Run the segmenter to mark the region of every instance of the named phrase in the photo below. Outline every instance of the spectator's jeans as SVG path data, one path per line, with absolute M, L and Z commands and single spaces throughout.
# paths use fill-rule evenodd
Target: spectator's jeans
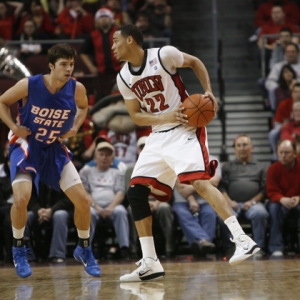
M 269 132 L 269 140 L 271 147 L 273 155 L 273 160 L 278 160 L 276 152 L 277 144 L 278 140 L 279 142 L 281 130 L 281 126 L 279 126 L 274 128 Z
M 124 247 L 129 247 L 129 229 L 128 214 L 126 208 L 122 205 L 117 205 L 114 209 L 110 218 L 113 224 L 118 242 L 120 248 L 126 246 Z M 95 209 L 91 208 L 92 215 L 92 219 L 96 219 L 96 224 L 99 219 L 100 222 L 101 217 L 96 211 Z
M 272 253 L 276 251 L 284 251 L 284 245 L 282 232 L 283 228 L 284 220 L 287 218 L 291 211 L 284 206 L 279 203 L 271 202 L 271 200 L 268 204 L 268 209 L 270 217 L 270 230 L 269 245 L 269 249 L 270 253 Z M 300 205 L 296 205 L 298 206 L 294 208 L 298 211 L 298 219 L 300 216 Z
M 206 240 L 211 242 L 215 236 L 216 230 L 216 221 L 217 215 L 209 203 L 204 203 L 200 205 L 200 210 L 197 217 L 194 217 L 189 208 L 189 204 L 186 202 L 179 202 L 173 204 L 173 209 L 178 219 L 179 224 L 190 246 L 191 244 L 196 241 Z
M 234 214 L 237 218 L 242 215 L 247 219 L 251 221 L 252 231 L 253 235 L 253 239 L 258 245 L 261 249 L 265 249 L 266 245 L 266 231 L 268 220 L 269 215 L 266 209 L 264 204 L 258 203 L 252 206 L 247 210 L 242 210 L 243 203 L 238 203 L 239 206 L 238 211 L 232 210 Z M 232 236 L 226 224 L 220 218 L 220 226 L 222 242 L 222 245 L 224 249 L 234 246 L 230 240 L 230 236 L 232 239 Z
M 50 249 L 49 258 L 53 258 L 53 257 L 66 259 L 66 247 L 68 235 L 68 224 L 71 213 L 65 210 L 58 210 L 53 214 L 52 219 L 53 231 Z M 92 214 L 91 218 L 90 235 L 90 241 L 92 242 L 96 226 L 97 220 Z M 91 210 L 92 213 L 92 207 Z

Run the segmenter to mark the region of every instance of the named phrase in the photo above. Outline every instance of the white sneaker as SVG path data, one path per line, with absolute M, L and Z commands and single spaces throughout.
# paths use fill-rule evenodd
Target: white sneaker
M 136 262 L 136 265 L 142 265 L 134 271 L 132 273 L 121 276 L 120 279 L 121 282 L 134 282 L 139 281 L 137 282 L 155 279 L 163 277 L 165 274 L 164 270 L 158 258 L 155 260 L 152 258 L 148 257 L 146 258 L 142 258 L 140 261 Z
M 131 283 L 125 282 L 127 283 L 120 283 L 120 288 L 124 290 L 129 290 L 131 293 L 131 295 L 135 295 L 139 296 L 139 299 L 146 300 L 163 300 L 165 292 L 164 286 L 162 283 L 146 282 L 129 282 Z
M 283 257 L 283 252 L 281 251 L 274 251 L 271 255 L 271 257 L 274 257 L 279 258 Z
M 259 246 L 254 242 L 251 238 L 244 234 L 242 234 L 235 239 L 230 240 L 236 244 L 236 249 L 234 254 L 229 261 L 230 265 L 235 265 L 240 263 L 254 254 L 260 250 Z

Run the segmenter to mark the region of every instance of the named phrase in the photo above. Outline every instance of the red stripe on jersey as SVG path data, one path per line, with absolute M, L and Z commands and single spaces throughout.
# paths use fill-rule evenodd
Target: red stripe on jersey
M 174 84 L 178 90 L 181 98 L 181 102 L 183 102 L 188 96 L 188 94 L 185 87 L 183 82 L 181 78 L 177 72 L 176 74 L 172 75 L 171 74 L 172 81 L 173 79 Z
M 151 192 L 150 194 L 156 199 L 162 202 L 166 202 L 170 200 L 172 193 L 172 188 L 158 181 L 157 179 L 149 177 L 135 177 L 131 179 L 129 186 L 132 186 L 137 184 L 150 185 L 155 189 L 163 192 L 167 194 L 165 195 L 158 195 L 154 193 Z

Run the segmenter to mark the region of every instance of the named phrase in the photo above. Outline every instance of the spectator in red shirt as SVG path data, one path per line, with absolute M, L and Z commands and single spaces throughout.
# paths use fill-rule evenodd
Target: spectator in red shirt
M 50 37 L 53 35 L 54 31 L 54 27 L 50 16 L 42 7 L 40 0 L 32 0 L 29 5 L 25 10 L 25 14 L 22 18 L 20 22 L 19 28 L 17 34 L 21 34 L 23 32 L 24 28 L 24 24 L 27 19 L 32 19 L 35 23 L 36 24 L 38 33 L 41 33 Z
M 290 28 L 293 33 L 298 33 L 299 29 L 297 25 L 292 23 L 291 22 L 290 20 L 285 17 L 285 13 L 282 7 L 278 5 L 272 7 L 271 14 L 271 19 L 269 22 L 262 26 L 259 36 L 258 43 L 259 48 L 262 48 L 262 40 L 261 36 L 267 34 L 275 34 L 279 33 L 280 30 L 284 28 Z M 265 47 L 266 49 L 273 50 L 276 45 L 276 39 L 268 39 L 266 44 Z
M 269 139 L 271 146 L 273 154 L 273 160 L 275 161 L 277 160 L 276 149 L 276 145 L 280 137 L 280 133 L 282 126 L 289 122 L 291 120 L 292 116 L 292 109 L 293 103 L 298 102 L 300 102 L 300 83 L 296 83 L 293 88 L 292 91 L 292 98 L 289 98 L 281 102 L 278 107 L 276 113 L 274 120 L 274 127 L 269 133 Z
M 110 9 L 113 13 L 115 26 L 119 27 L 126 24 L 132 23 L 132 22 L 129 15 L 126 11 L 122 9 L 122 5 L 120 0 L 106 0 L 105 2 L 105 6 L 103 7 Z
M 94 28 L 94 18 L 92 14 L 84 9 L 83 9 L 81 0 L 69 0 L 69 7 L 66 7 L 58 16 L 56 22 L 55 34 L 60 38 L 71 38 L 71 39 L 84 37 L 87 34 L 91 32 Z
M 284 222 L 293 210 L 296 212 L 299 220 L 300 212 L 300 207 L 299 203 L 300 197 L 300 159 L 297 155 L 295 143 L 289 140 L 279 140 L 277 147 L 277 153 L 279 161 L 270 166 L 267 173 L 266 185 L 267 195 L 270 200 L 268 204 L 268 207 L 270 219 L 270 227 L 269 250 L 273 257 L 278 257 L 283 256 L 284 245 L 282 233 Z
M 293 107 L 292 111 L 293 119 L 283 126 L 281 130 L 280 139 L 287 139 L 296 142 L 297 138 L 299 138 L 300 136 L 300 102 L 295 102 L 294 104 L 293 102 Z
M 299 8 L 297 4 L 288 0 L 269 0 L 268 2 L 264 3 L 261 4 L 258 8 L 256 12 L 255 20 L 255 24 L 256 28 L 262 27 L 264 25 L 271 20 L 271 11 L 273 6 L 276 5 L 280 5 L 282 6 L 284 11 L 285 11 L 286 19 L 290 21 L 290 22 L 294 24 L 298 24 L 300 20 L 300 15 Z
M 14 29 L 14 25 L 23 7 L 23 4 L 18 2 L 9 2 L 11 5 L 15 7 L 14 13 L 10 13 L 9 8 L 6 2 L 2 1 L 0 3 L 0 36 L 5 40 L 11 40 L 13 36 Z

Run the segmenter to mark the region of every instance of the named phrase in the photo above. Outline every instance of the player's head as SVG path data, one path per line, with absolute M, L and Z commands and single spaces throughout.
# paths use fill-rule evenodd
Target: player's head
M 70 78 L 74 68 L 74 62 L 77 56 L 76 50 L 71 46 L 67 44 L 58 44 L 53 46 L 48 50 L 48 54 L 47 55 L 49 64 L 50 72 L 55 73 L 56 76 L 60 78 L 57 79 L 64 81 Z
M 121 27 L 114 33 L 113 38 L 113 43 L 112 49 L 114 53 L 114 54 L 118 60 L 128 60 L 124 57 L 126 53 L 131 52 L 129 51 L 131 47 L 135 48 L 133 49 L 142 48 L 143 42 L 143 36 L 139 28 L 136 26 L 132 24 L 128 24 Z
M 68 44 L 57 44 L 53 46 L 48 50 L 47 58 L 48 56 L 48 62 L 52 64 L 53 65 L 55 65 L 56 61 L 61 58 L 67 59 L 71 59 L 75 60 L 77 56 L 77 52 L 76 51 L 73 47 Z

